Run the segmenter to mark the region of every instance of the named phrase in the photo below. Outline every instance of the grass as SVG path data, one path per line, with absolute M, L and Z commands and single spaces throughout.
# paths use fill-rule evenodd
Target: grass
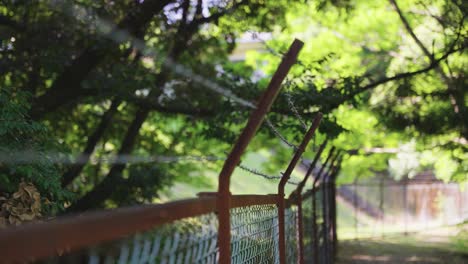
M 415 222 L 411 223 L 410 229 L 420 231 L 411 233 L 407 236 L 402 235 L 405 225 L 393 225 L 387 224 L 383 226 L 377 221 L 361 213 L 356 216 L 352 207 L 345 203 L 338 201 L 338 236 L 340 240 L 339 257 L 338 264 L 359 263 L 389 263 L 450 263 L 457 264 L 468 263 L 468 224 L 449 227 L 436 227 L 432 224 L 428 225 Z M 271 181 L 236 168 L 231 178 L 231 193 L 236 194 L 266 194 L 277 193 L 278 180 Z M 205 174 L 211 182 L 210 186 L 202 187 L 196 187 L 182 183 L 178 183 L 169 190 L 162 201 L 174 200 L 195 197 L 198 192 L 217 191 L 217 184 L 218 172 L 208 170 Z M 243 160 L 248 167 L 262 169 L 262 164 L 268 161 L 262 153 L 249 154 Z M 303 176 L 295 170 L 292 176 L 292 181 L 300 181 Z M 288 184 L 286 188 L 286 195 L 294 190 L 295 186 Z M 355 222 L 358 222 L 358 233 L 355 232 Z M 430 226 L 431 230 L 423 231 Z
M 365 238 L 357 240 L 346 240 L 340 241 L 338 261 L 339 264 L 359 263 L 386 263 L 390 264 L 395 263 L 450 263 L 457 264 L 468 263 L 468 248 L 466 247 L 468 240 L 467 234 L 468 228 L 468 224 L 466 223 L 455 226 L 437 228 L 420 232 L 411 233 L 406 236 L 400 233 L 389 236 L 373 238 Z
M 255 175 L 237 168 L 231 177 L 231 192 L 234 194 L 272 194 L 277 193 L 279 180 L 269 180 L 257 175 Z M 208 171 L 204 174 L 211 182 L 210 186 L 202 187 L 195 187 L 188 184 L 180 183 L 176 184 L 165 193 L 161 200 L 165 201 L 196 197 L 196 194 L 200 192 L 213 192 L 217 191 L 218 172 Z M 263 171 L 262 165 L 268 161 L 260 151 L 259 153 L 249 153 L 243 160 L 243 164 L 250 168 L 255 168 L 261 171 Z M 291 176 L 291 180 L 297 182 L 302 180 L 303 175 L 295 170 Z M 296 186 L 291 184 L 287 184 L 285 190 L 286 196 L 294 190 Z

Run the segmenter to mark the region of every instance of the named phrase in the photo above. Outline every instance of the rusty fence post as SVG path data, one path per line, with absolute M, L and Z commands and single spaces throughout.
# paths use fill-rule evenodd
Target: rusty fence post
M 312 244 L 311 242 L 313 257 L 313 264 L 317 264 L 319 259 L 318 254 L 318 249 L 319 251 L 318 244 L 318 235 L 317 218 L 317 214 L 316 209 L 317 211 L 316 204 L 316 189 L 314 185 L 313 184 L 311 192 L 312 190 L 312 221 L 311 219 L 312 225 Z
M 219 224 L 218 229 L 219 262 L 225 264 L 231 263 L 231 252 L 230 245 L 231 241 L 230 226 L 230 205 L 231 201 L 230 184 L 230 178 L 234 170 L 240 161 L 240 158 L 258 129 L 278 94 L 282 83 L 290 69 L 296 61 L 298 55 L 304 44 L 299 40 L 295 39 L 278 67 L 269 84 L 266 90 L 262 95 L 255 110 L 251 114 L 247 124 L 238 139 L 227 158 L 219 175 L 217 203 L 217 211 Z
M 384 202 L 384 181 L 385 179 L 383 175 L 380 180 L 379 187 L 380 199 L 379 204 L 379 208 L 382 214 L 381 219 L 381 229 L 380 227 L 381 232 L 381 236 L 383 239 L 385 235 L 384 234 L 385 219 Z M 427 226 L 426 227 L 427 229 Z
M 408 178 L 407 174 L 403 180 L 403 199 L 404 217 L 404 236 L 407 236 L 408 234 Z
M 331 159 L 331 161 L 328 170 L 324 173 L 322 183 L 322 211 L 323 217 L 322 230 L 322 234 L 324 242 L 324 251 L 325 263 L 330 263 L 331 257 L 330 233 L 330 205 L 331 207 L 330 198 L 330 178 L 333 167 L 336 160 L 339 154 L 339 150 Z
M 322 114 L 318 113 L 314 120 L 312 124 L 306 133 L 301 143 L 295 152 L 295 153 L 286 170 L 283 174 L 278 186 L 278 216 L 279 238 L 279 250 L 280 264 L 286 264 L 286 252 L 285 229 L 285 201 L 284 197 L 285 195 L 284 191 L 286 183 L 289 179 L 292 172 L 296 166 L 301 156 L 305 150 L 309 142 L 314 134 L 320 123 L 322 118 Z
M 330 196 L 331 202 L 331 208 L 330 206 L 331 211 L 330 215 L 331 221 L 331 238 L 332 242 L 331 246 L 332 250 L 332 254 L 333 258 L 336 258 L 337 254 L 337 246 L 338 242 L 337 237 L 337 213 L 336 192 L 336 179 L 339 173 L 339 171 L 341 163 L 341 157 L 340 157 L 333 168 L 331 174 L 331 184 L 330 188 L 331 192 Z
M 295 191 L 290 195 L 290 199 L 297 200 L 298 212 L 298 219 L 299 239 L 298 237 L 299 243 L 299 263 L 301 264 L 305 263 L 304 256 L 304 234 L 303 215 L 302 206 L 303 200 L 302 191 L 308 179 L 316 165 L 327 143 L 326 139 L 320 146 L 318 151 L 315 156 L 306 173 L 303 180 L 299 184 Z
M 333 174 L 333 197 L 332 195 L 333 203 L 333 247 L 335 251 L 335 257 L 338 251 L 338 241 L 337 222 L 337 214 L 336 195 L 336 177 L 337 179 L 340 172 L 341 164 L 341 158 L 340 158 Z
M 359 174 L 358 176 L 356 176 L 353 182 L 353 198 L 354 216 L 354 226 L 355 240 L 358 240 L 358 210 L 357 197 L 358 199 L 357 192 L 357 187 L 359 178 Z
M 318 264 L 320 259 L 319 256 L 319 238 L 318 234 L 317 213 L 317 203 L 316 199 L 317 193 L 317 183 L 318 183 L 321 176 L 335 149 L 336 148 L 332 147 L 329 152 L 326 159 L 325 163 L 323 164 L 322 165 L 318 173 L 313 182 L 312 187 L 312 218 L 313 246 L 313 256 L 314 264 Z
M 328 210 L 328 199 L 327 194 L 328 194 L 327 190 L 328 172 L 325 172 L 323 178 L 321 185 L 322 195 L 322 227 L 323 249 L 323 253 L 324 263 L 327 264 L 329 263 L 328 250 L 328 236 L 327 232 L 328 218 L 327 214 Z

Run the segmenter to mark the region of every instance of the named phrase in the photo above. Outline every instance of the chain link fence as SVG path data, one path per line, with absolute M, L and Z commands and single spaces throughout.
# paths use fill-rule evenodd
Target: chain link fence
M 353 184 L 342 185 L 338 189 L 339 197 L 340 231 L 344 238 L 380 237 L 397 233 L 406 233 L 417 232 L 439 227 L 455 225 L 468 220 L 468 208 L 464 205 L 468 204 L 468 184 L 462 185 L 455 183 L 444 183 L 436 180 L 426 181 L 409 180 L 397 182 L 388 180 L 374 180 L 372 181 L 359 181 Z

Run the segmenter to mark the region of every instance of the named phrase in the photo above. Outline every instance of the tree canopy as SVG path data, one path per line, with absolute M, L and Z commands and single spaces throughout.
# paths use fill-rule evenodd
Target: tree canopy
M 196 186 L 207 185 L 206 170 L 219 170 L 221 163 L 208 158 L 225 156 L 248 117 L 250 110 L 234 99 L 239 97 L 253 103 L 264 89 L 284 52 L 295 36 L 306 43 L 299 60 L 290 73 L 284 89 L 268 118 L 289 141 L 298 142 L 304 131 L 295 111 L 309 124 L 319 110 L 325 115 L 314 145 L 328 138 L 333 145 L 345 153 L 340 177 L 344 181 L 371 175 L 379 171 L 390 170 L 396 177 L 407 176 L 418 170 L 431 169 L 443 180 L 467 181 L 468 169 L 467 145 L 468 139 L 466 26 L 467 4 L 460 0 L 440 0 L 428 2 L 416 0 L 265 1 L 261 0 L 209 1 L 197 0 L 127 1 L 20 1 L 6 0 L 0 2 L 0 158 L 0 194 L 10 196 L 22 182 L 31 182 L 37 187 L 48 212 L 77 211 L 154 201 L 163 189 L 176 182 L 187 182 Z M 249 150 L 267 149 L 274 154 L 265 169 L 273 172 L 284 167 L 290 154 L 275 136 L 275 132 L 264 126 Z M 229 56 L 238 45 L 240 37 L 253 32 L 270 32 L 272 37 L 264 41 L 265 50 L 247 52 L 245 61 L 230 61 Z M 130 158 L 160 157 L 205 156 L 202 162 L 150 162 L 106 161 L 100 158 L 111 154 Z M 261 71 L 261 77 L 251 77 Z

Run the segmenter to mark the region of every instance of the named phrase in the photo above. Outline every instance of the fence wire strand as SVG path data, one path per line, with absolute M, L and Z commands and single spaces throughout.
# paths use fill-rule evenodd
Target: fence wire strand
M 95 26 L 98 33 L 105 36 L 118 43 L 130 42 L 132 46 L 145 56 L 153 59 L 158 60 L 160 56 L 155 50 L 147 45 L 144 40 L 133 37 L 128 31 L 120 29 L 113 23 L 104 19 L 84 8 L 77 5 L 69 4 L 65 4 L 59 1 L 50 1 L 51 6 L 56 7 L 68 15 L 77 20 L 81 19 L 91 27 Z M 241 105 L 252 109 L 256 108 L 255 104 L 236 95 L 230 90 L 222 87 L 215 82 L 193 72 L 193 70 L 183 65 L 176 62 L 170 58 L 167 58 L 162 61 L 163 65 L 177 74 L 190 79 L 204 86 Z M 272 132 L 285 144 L 297 151 L 297 146 L 289 142 L 278 130 L 268 118 L 265 118 L 265 121 Z M 299 114 L 291 99 L 287 99 L 292 110 L 298 118 L 301 123 L 307 129 L 305 123 Z M 210 160 L 203 157 L 201 160 Z M 163 158 L 160 160 L 172 160 Z M 189 158 L 189 160 L 199 160 L 196 159 Z M 152 162 L 150 159 L 145 162 Z M 258 173 L 253 173 L 257 175 Z
M 252 109 L 256 109 L 256 105 L 234 94 L 232 91 L 221 86 L 219 84 L 196 73 L 191 69 L 179 63 L 168 57 L 162 56 L 156 52 L 154 48 L 148 46 L 145 41 L 131 35 L 127 30 L 123 30 L 117 27 L 117 25 L 107 20 L 103 19 L 82 7 L 76 5 L 64 3 L 60 1 L 51 1 L 52 8 L 56 7 L 59 11 L 63 11 L 67 15 L 75 19 L 81 18 L 83 23 L 90 25 L 90 27 L 95 26 L 98 33 L 110 39 L 119 44 L 129 42 L 133 48 L 137 50 L 145 57 L 149 57 L 156 61 L 160 61 L 164 67 L 181 76 L 188 78 L 221 95 L 241 105 Z M 166 58 L 161 60 L 160 58 Z
M 244 165 L 240 164 L 237 167 L 254 175 L 263 177 L 264 178 L 270 180 L 280 180 L 282 177 L 282 175 L 280 176 L 269 175 L 265 173 L 261 172 L 256 169 L 250 168 Z M 299 182 L 294 181 L 290 179 L 286 182 L 293 185 L 299 185 Z
M 267 116 L 265 119 L 265 122 L 272 132 L 286 145 L 296 151 L 298 148 L 297 146 L 289 142 L 278 130 L 273 124 Z
M 305 122 L 301 115 L 299 113 L 293 101 L 292 94 L 286 89 L 285 88 L 285 93 L 288 104 L 290 108 L 293 112 L 297 119 L 300 123 L 304 130 L 305 131 L 307 131 L 308 127 Z
M 217 263 L 219 258 L 217 239 L 218 218 L 214 212 L 210 214 L 179 220 L 155 229 L 113 242 L 91 247 L 78 252 L 65 253 L 50 260 L 54 261 L 71 260 L 77 263 L 87 262 L 92 263 Z M 231 242 L 233 263 L 279 263 L 278 244 L 279 246 L 278 209 L 274 203 L 269 205 L 256 205 L 231 209 Z M 103 19 L 78 5 L 65 4 L 61 1 L 52 0 L 48 2 L 79 22 L 95 28 L 99 34 L 103 35 L 117 43 L 129 43 L 144 56 L 161 62 L 164 67 L 179 75 L 192 80 L 238 104 L 251 109 L 255 109 L 257 105 L 237 95 L 232 91 L 223 87 L 214 81 L 196 73 L 191 69 L 169 58 L 161 59 L 157 51 L 153 48 L 147 45 L 145 41 L 134 37 L 127 31 L 118 28 L 115 24 Z M 140 156 L 136 155 L 92 156 L 80 155 L 73 157 L 63 153 L 50 153 L 36 152 L 16 154 L 11 153 L 0 153 L 0 163 L 27 163 L 44 161 L 68 164 L 104 163 L 111 164 L 165 162 L 194 161 L 200 162 L 225 160 L 225 157 L 188 155 L 182 156 Z M 285 220 L 287 255 L 288 263 L 296 263 L 298 258 L 298 231 L 297 206 L 291 206 L 285 212 Z M 267 117 L 265 121 L 269 129 L 285 144 L 296 151 L 298 147 L 286 139 Z M 307 126 L 296 107 L 290 93 L 286 92 L 286 97 L 289 107 L 306 131 Z M 250 173 L 272 180 L 278 180 L 283 176 L 273 176 L 239 164 L 238 167 Z M 297 182 L 289 180 L 288 183 L 297 185 Z M 283 53 L 276 53 L 283 58 Z

